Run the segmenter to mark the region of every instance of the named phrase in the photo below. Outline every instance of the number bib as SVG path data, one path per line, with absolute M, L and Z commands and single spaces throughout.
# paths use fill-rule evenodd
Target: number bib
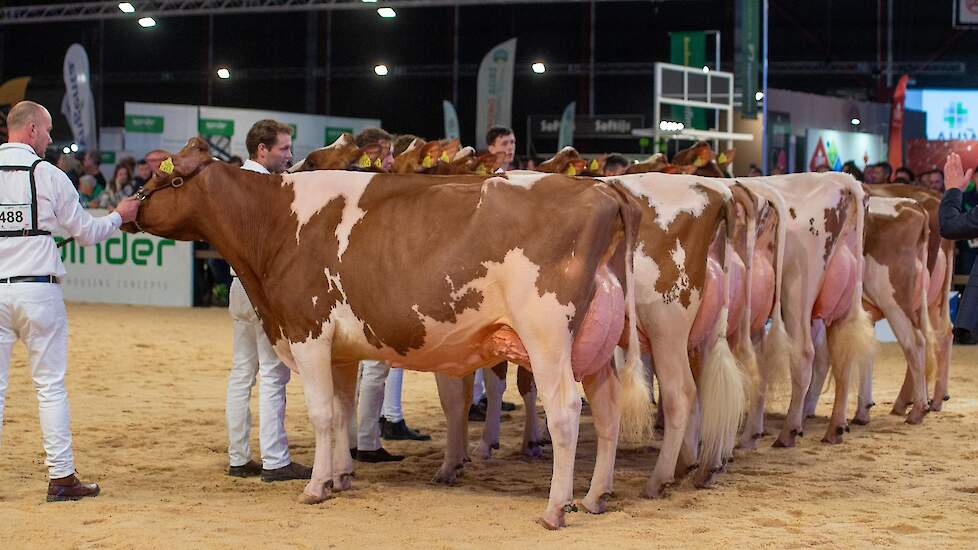
M 27 230 L 31 229 L 31 204 L 0 204 L 0 231 L 14 231 Z

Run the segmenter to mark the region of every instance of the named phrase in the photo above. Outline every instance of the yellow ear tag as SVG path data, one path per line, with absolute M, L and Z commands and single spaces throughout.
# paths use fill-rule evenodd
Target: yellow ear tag
M 697 167 L 697 168 L 705 166 L 708 162 L 699 157 L 696 157 L 694 161 L 693 166 Z
M 369 156 L 365 152 L 359 159 L 357 164 L 359 168 L 369 168 L 372 164 Z
M 446 163 L 450 162 L 450 159 L 447 153 L 444 150 L 438 160 L 441 162 L 445 162 Z
M 434 166 L 434 161 L 430 153 L 426 155 L 422 161 L 422 167 L 427 169 L 428 168 L 432 168 L 430 167 Z
M 485 166 L 485 165 L 480 163 L 477 168 L 476 170 L 476 174 L 482 176 L 487 175 L 487 170 Z
M 721 153 L 718 158 L 717 161 L 718 164 L 723 164 L 727 163 L 727 159 L 725 154 Z
M 381 158 L 378 157 L 374 162 L 374 167 L 378 169 L 382 169 L 382 162 Z
M 575 166 L 572 164 L 567 167 L 565 174 L 571 176 L 575 176 L 577 173 Z
M 171 157 L 168 157 L 162 161 L 159 168 L 161 172 L 172 175 L 174 171 L 174 164 Z
M 593 158 L 589 166 L 590 171 L 597 171 L 599 168 L 599 164 L 597 160 Z

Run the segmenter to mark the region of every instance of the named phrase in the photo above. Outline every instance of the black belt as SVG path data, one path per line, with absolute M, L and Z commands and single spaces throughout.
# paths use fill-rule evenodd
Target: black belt
M 23 283 L 27 282 L 40 283 L 47 283 L 60 284 L 60 281 L 58 277 L 51 275 L 44 276 L 18 276 L 6 278 L 0 278 L 0 284 L 11 283 Z

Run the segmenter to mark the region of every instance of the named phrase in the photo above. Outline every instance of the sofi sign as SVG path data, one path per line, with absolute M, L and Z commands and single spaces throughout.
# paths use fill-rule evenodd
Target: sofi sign
M 82 246 L 73 240 L 59 249 L 67 272 L 62 282 L 65 298 L 70 301 L 169 306 L 192 306 L 193 251 L 191 243 L 165 239 L 142 233 L 133 235 L 120 231 L 109 239 L 96 245 Z M 105 211 L 89 210 L 95 216 L 105 215 Z M 64 237 L 58 236 L 56 240 L 63 241 Z

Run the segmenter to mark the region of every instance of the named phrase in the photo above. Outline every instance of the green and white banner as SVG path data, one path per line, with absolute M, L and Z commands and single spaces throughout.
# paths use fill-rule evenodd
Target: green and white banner
M 486 149 L 485 137 L 489 128 L 493 126 L 511 127 L 511 113 L 513 90 L 513 80 L 517 39 L 512 38 L 491 49 L 483 58 L 477 74 L 477 109 L 475 138 L 478 149 Z
M 443 100 L 444 133 L 444 137 L 448 139 L 458 139 L 460 136 L 460 126 L 456 110 L 453 104 L 449 101 Z
M 559 151 L 565 147 L 573 145 L 573 139 L 575 128 L 575 119 L 576 101 L 568 104 L 562 114 L 558 136 L 558 143 L 557 150 Z
M 65 299 L 70 301 L 123 304 L 189 307 L 193 305 L 193 255 L 192 243 L 165 239 L 144 233 L 132 234 L 119 231 L 108 240 L 92 246 L 82 246 L 73 240 L 59 250 L 67 272 L 62 282 Z M 97 217 L 106 215 L 108 211 L 93 209 L 88 212 Z M 64 240 L 64 236 L 55 236 L 58 241 Z

